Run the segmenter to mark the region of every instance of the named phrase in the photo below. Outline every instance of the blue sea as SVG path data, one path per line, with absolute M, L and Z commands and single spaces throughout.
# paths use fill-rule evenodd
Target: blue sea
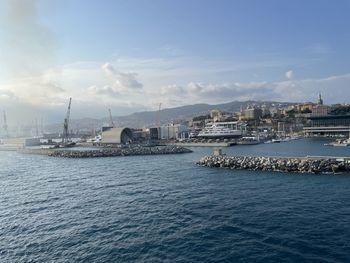
M 334 175 L 320 175 L 243 171 L 197 167 L 195 162 L 213 151 L 208 148 L 193 148 L 194 153 L 175 155 L 120 157 L 89 159 L 64 159 L 11 152 L 0 152 L 0 262 L 350 262 L 350 174 Z M 317 139 L 305 139 L 277 144 L 265 144 L 250 146 L 234 146 L 223 150 L 226 154 L 286 156 L 325 155 L 350 156 L 350 147 L 327 147 L 322 145 L 327 141 Z

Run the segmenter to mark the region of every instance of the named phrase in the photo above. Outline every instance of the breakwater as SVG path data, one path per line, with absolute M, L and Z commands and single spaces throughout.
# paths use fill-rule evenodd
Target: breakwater
M 170 145 L 174 145 L 186 147 L 227 147 L 232 146 L 236 144 L 235 142 L 179 142 L 175 143 L 168 144 Z
M 173 154 L 189 153 L 193 151 L 186 148 L 177 146 L 154 146 L 150 147 L 142 146 L 134 146 L 132 147 L 106 148 L 101 148 L 85 150 L 71 148 L 69 149 L 65 149 L 35 150 L 26 151 L 26 153 L 38 154 L 42 154 L 54 157 L 73 158 L 84 158 L 107 157 L 123 156 L 144 155 L 150 155 Z
M 350 158 L 336 157 L 263 157 L 241 156 L 228 156 L 224 155 L 218 156 L 213 155 L 202 158 L 202 159 L 196 163 L 201 166 L 210 167 L 215 167 L 232 169 L 249 170 L 271 171 L 282 172 L 311 173 L 315 174 L 322 173 L 338 173 L 345 172 L 350 173 Z

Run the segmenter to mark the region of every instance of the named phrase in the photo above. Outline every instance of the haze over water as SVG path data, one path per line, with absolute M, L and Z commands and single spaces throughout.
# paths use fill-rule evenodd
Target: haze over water
M 196 166 L 195 161 L 212 151 L 207 148 L 196 148 L 193 153 L 180 155 L 144 156 L 86 159 L 65 159 L 0 151 L 0 262 L 297 262 L 347 262 L 350 257 L 350 193 L 350 174 L 334 175 L 315 175 L 210 169 Z M 324 140 L 314 139 L 304 139 L 280 144 L 263 144 L 252 146 L 234 146 L 224 151 L 231 154 L 302 156 L 307 155 L 327 155 L 350 156 L 350 147 L 323 147 Z

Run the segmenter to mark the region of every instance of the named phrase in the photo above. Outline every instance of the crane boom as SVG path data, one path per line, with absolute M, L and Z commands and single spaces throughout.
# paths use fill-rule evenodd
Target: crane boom
M 68 128 L 70 115 L 71 103 L 72 98 L 70 98 L 69 101 L 68 108 L 65 119 L 64 120 L 63 134 L 62 141 L 63 144 L 68 143 L 69 132 Z

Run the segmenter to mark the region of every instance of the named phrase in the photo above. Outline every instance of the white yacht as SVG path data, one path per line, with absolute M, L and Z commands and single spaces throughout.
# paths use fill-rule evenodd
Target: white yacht
M 343 147 L 350 146 L 350 138 L 343 140 L 338 140 L 332 143 L 331 143 L 327 145 L 338 147 Z
M 328 146 L 343 147 L 350 146 L 350 130 L 349 133 L 349 138 L 345 139 L 339 139 L 334 142 L 327 144 L 324 145 Z
M 223 138 L 238 137 L 242 136 L 242 132 L 240 128 L 239 130 L 240 122 L 214 122 L 206 124 L 205 128 L 201 131 L 198 133 L 198 137 L 209 138 Z
M 98 135 L 93 138 L 88 139 L 87 142 L 93 142 L 91 143 L 97 142 L 101 142 L 102 138 L 101 135 Z

